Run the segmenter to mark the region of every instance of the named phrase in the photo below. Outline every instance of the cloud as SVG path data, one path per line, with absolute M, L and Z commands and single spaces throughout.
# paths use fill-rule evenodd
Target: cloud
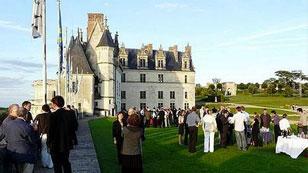
M 32 62 L 20 60 L 20 58 L 16 58 L 18 59 L 4 60 L 2 60 L 1 63 L 0 68 L 1 66 L 0 71 L 11 71 L 25 73 L 37 73 L 37 70 L 40 70 L 42 67 L 42 63 L 38 63 L 36 60 L 36 62 Z M 48 64 L 48 68 L 58 67 L 54 64 Z
M 275 35 L 300 30 L 308 30 L 308 24 L 299 24 L 301 25 L 292 26 L 280 29 L 271 30 L 267 31 L 264 31 L 241 37 L 234 39 L 234 41 L 220 43 L 210 48 L 211 49 L 218 48 L 235 46 L 244 42 L 253 41 Z
M 25 87 L 21 86 L 28 82 L 24 79 L 20 77 L 12 77 L 0 76 L 0 90 L 11 89 L 21 89 Z
M 187 8 L 188 6 L 187 4 L 173 3 L 167 2 L 163 2 L 165 3 L 156 4 L 155 7 L 162 10 L 168 10 L 168 11 L 180 9 Z
M 31 32 L 30 26 L 29 28 L 28 28 L 21 26 L 11 21 L 3 20 L 0 19 L 0 28 L 12 29 L 15 30 L 25 32 Z

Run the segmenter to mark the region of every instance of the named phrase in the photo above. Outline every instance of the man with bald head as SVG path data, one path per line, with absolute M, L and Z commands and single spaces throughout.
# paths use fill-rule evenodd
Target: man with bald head
M 10 168 L 11 166 L 9 162 L 8 163 L 7 152 L 7 142 L 6 137 L 8 125 L 10 122 L 17 118 L 19 110 L 19 108 L 18 104 L 13 104 L 9 106 L 8 111 L 8 116 L 5 118 L 0 127 L 0 165 L 0 172 L 10 172 Z
M 4 120 L 2 123 L 2 126 L 0 126 L 4 129 L 4 133 L 6 128 L 7 128 L 7 124 L 11 121 L 16 119 L 18 116 L 19 109 L 19 105 L 17 104 L 13 104 L 9 106 L 8 111 L 8 115 Z

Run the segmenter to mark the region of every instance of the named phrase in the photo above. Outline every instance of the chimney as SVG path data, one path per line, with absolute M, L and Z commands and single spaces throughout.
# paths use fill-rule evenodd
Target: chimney
M 88 19 L 87 34 L 87 39 L 88 41 L 91 36 L 91 34 L 94 28 L 96 22 L 102 26 L 104 26 L 104 14 L 98 13 L 88 13 Z
M 169 47 L 169 51 L 172 52 L 173 52 L 175 59 L 176 62 L 178 62 L 178 46 L 176 45 L 172 46 L 174 47 Z
M 185 48 L 185 53 L 190 56 L 191 56 L 191 46 L 189 44 L 189 42 Z
M 83 32 L 81 28 L 80 31 L 80 41 L 83 42 Z
M 152 54 L 153 49 L 153 45 L 151 44 L 147 44 L 145 47 L 145 49 L 147 49 L 149 54 Z

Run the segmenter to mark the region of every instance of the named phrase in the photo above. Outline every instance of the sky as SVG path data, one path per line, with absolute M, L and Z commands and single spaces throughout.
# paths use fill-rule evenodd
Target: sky
M 154 48 L 158 49 L 160 44 L 166 49 L 176 43 L 182 52 L 188 43 L 192 46 L 192 57 L 196 72 L 196 83 L 205 84 L 214 78 L 218 78 L 224 82 L 228 81 L 241 82 L 260 82 L 275 76 L 274 72 L 278 70 L 301 70 L 308 75 L 308 0 L 186 0 L 134 0 L 130 1 L 116 0 L 62 0 L 62 20 L 63 28 L 68 28 L 68 36 L 75 35 L 78 27 L 86 31 L 87 19 L 87 13 L 94 12 L 104 13 L 107 17 L 110 30 L 114 35 L 117 30 L 119 34 L 119 41 L 124 43 L 126 48 L 140 48 L 142 44 L 152 43 Z M 12 103 L 18 103 L 33 98 L 33 91 L 32 84 L 33 80 L 42 79 L 42 39 L 31 39 L 32 0 L 12 0 L 6 1 L 2 0 L 0 9 L 0 106 L 6 106 Z M 57 55 L 57 5 L 56 0 L 47 0 L 47 49 L 48 78 L 56 78 L 56 73 L 58 60 Z

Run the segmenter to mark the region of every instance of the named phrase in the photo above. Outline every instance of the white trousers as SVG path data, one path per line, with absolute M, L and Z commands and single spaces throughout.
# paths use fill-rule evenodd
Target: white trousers
M 41 153 L 41 158 L 42 166 L 44 167 L 53 168 L 53 163 L 51 157 L 52 156 L 48 153 L 47 148 L 47 143 L 46 145 L 47 140 L 47 136 L 45 133 L 43 136 L 42 134 L 41 141 L 42 146 Z
M 208 151 L 213 152 L 214 152 L 214 138 L 215 132 L 204 132 L 204 152 L 210 152 Z

